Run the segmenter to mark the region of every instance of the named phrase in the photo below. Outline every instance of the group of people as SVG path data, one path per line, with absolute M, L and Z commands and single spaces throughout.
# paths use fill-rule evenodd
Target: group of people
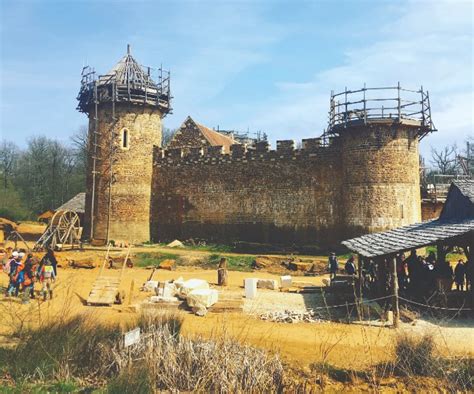
M 453 269 L 450 263 L 444 259 L 438 260 L 434 252 L 430 252 L 427 256 L 418 256 L 416 250 L 412 250 L 407 258 L 402 252 L 396 258 L 396 266 L 399 289 L 417 293 L 438 290 L 442 287 L 444 291 L 451 290 L 454 281 L 457 291 L 470 290 L 474 280 L 474 266 L 472 262 L 466 262 L 460 258 Z M 367 284 L 388 284 L 389 280 L 389 262 L 385 260 L 385 264 L 376 264 L 372 259 L 364 259 L 362 263 L 362 276 Z M 328 269 L 331 279 L 335 279 L 338 272 L 340 271 L 338 259 L 335 253 L 331 253 L 328 262 Z M 346 262 L 344 268 L 344 272 L 348 275 L 355 275 L 357 271 L 354 256 L 350 256 Z
M 328 260 L 328 270 L 330 274 L 330 279 L 333 280 L 336 278 L 337 274 L 339 271 L 339 262 L 335 252 L 331 252 L 331 253 Z M 356 269 L 354 256 L 351 255 L 347 261 L 346 262 L 344 268 L 344 272 L 348 275 L 355 275 L 357 271 Z
M 35 283 L 39 283 L 41 287 L 40 293 L 45 301 L 48 297 L 51 299 L 53 295 L 53 290 L 52 285 L 55 281 L 57 277 L 57 260 L 52 249 L 49 248 L 42 259 L 37 259 L 34 255 L 23 250 L 15 250 L 11 252 L 3 262 L 3 272 L 8 275 L 9 281 L 5 294 L 8 298 L 13 296 L 17 297 L 21 296 L 23 303 L 28 303 L 30 299 L 35 298 Z
M 403 290 L 410 290 L 414 292 L 420 291 L 445 290 L 443 291 L 451 290 L 453 282 L 456 286 L 456 291 L 462 291 L 470 289 L 473 279 L 473 268 L 471 262 L 466 262 L 462 259 L 458 260 L 453 270 L 450 262 L 445 259 L 437 259 L 435 253 L 431 252 L 426 256 L 418 256 L 415 250 L 412 250 L 409 256 L 405 258 L 404 254 L 398 255 L 396 260 L 397 264 L 397 272 L 399 288 Z

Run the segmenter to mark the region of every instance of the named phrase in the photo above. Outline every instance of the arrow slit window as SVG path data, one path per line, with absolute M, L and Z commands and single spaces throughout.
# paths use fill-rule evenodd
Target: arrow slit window
M 128 129 L 123 128 L 121 132 L 121 148 L 124 150 L 128 150 L 129 148 L 129 133 Z

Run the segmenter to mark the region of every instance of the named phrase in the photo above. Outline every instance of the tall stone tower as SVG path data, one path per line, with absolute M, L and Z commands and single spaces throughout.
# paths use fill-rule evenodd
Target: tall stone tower
M 370 232 L 378 232 L 421 221 L 421 210 L 419 172 L 419 140 L 435 129 L 431 119 L 430 105 L 428 92 L 402 89 L 399 83 L 396 87 L 386 88 L 365 88 L 331 95 L 330 122 L 326 136 L 336 136 L 341 149 L 342 173 L 342 217 L 346 238 Z
M 161 146 L 162 134 L 162 119 L 170 110 L 170 81 L 169 72 L 165 72 L 161 69 L 140 66 L 131 54 L 128 45 L 127 53 L 107 74 L 96 76 L 95 71 L 88 67 L 83 68 L 81 86 L 78 98 L 78 110 L 89 116 L 87 185 L 84 237 L 105 242 L 121 240 L 132 242 L 142 242 L 150 240 L 150 217 L 153 151 L 153 146 Z

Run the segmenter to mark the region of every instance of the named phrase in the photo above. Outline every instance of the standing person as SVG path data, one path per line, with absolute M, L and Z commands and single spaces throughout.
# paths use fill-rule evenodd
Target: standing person
M 20 282 L 21 278 L 20 272 L 22 271 L 23 267 L 22 258 L 24 257 L 24 253 L 13 252 L 14 259 L 10 263 L 9 280 L 10 278 L 9 285 L 7 291 L 7 296 L 12 296 L 13 293 L 17 298 L 19 291 Z
M 337 274 L 338 268 L 338 262 L 336 254 L 333 252 L 332 252 L 329 257 L 328 264 L 328 269 L 330 273 L 330 279 L 333 280 L 335 279 Z
M 399 289 L 404 290 L 406 289 L 407 279 L 407 273 L 406 262 L 405 257 L 403 253 L 401 253 L 397 255 L 396 260 L 396 268 L 397 272 L 398 284 Z
M 436 263 L 436 256 L 434 252 L 432 251 L 431 251 L 426 259 L 426 261 L 430 264 L 435 265 Z
M 40 264 L 40 282 L 42 285 L 41 293 L 42 291 L 44 301 L 46 301 L 48 294 L 50 299 L 52 299 L 53 293 L 52 284 L 55 280 L 54 268 L 48 259 Z
M 410 254 L 408 258 L 405 261 L 407 266 L 409 282 L 410 282 L 410 286 L 413 290 L 418 284 L 418 276 L 419 278 L 418 271 L 419 273 L 418 264 L 419 266 L 418 257 L 415 249 L 413 249 Z
M 11 296 L 11 295 L 15 289 L 15 285 L 14 278 L 16 274 L 17 267 L 19 263 L 19 254 L 17 251 L 13 251 L 11 257 L 8 261 L 4 266 L 3 269 L 5 273 L 9 276 L 9 282 L 6 293 L 6 296 Z
M 464 290 L 464 285 L 465 275 L 466 273 L 465 266 L 462 259 L 460 259 L 457 264 L 454 271 L 454 280 L 456 284 L 456 289 L 462 291 Z
M 32 255 L 29 255 L 29 257 L 25 263 L 25 266 L 23 272 L 22 286 L 23 294 L 23 298 L 22 303 L 24 304 L 29 303 L 29 298 L 34 298 L 34 282 L 35 276 L 33 266 L 33 262 Z
M 349 259 L 347 261 L 345 265 L 345 272 L 349 275 L 354 275 L 356 274 L 356 270 L 355 263 L 354 264 L 355 259 L 353 255 L 351 255 Z
M 57 260 L 54 253 L 53 249 L 50 246 L 49 248 L 48 246 L 47 251 L 42 260 L 44 260 L 45 265 L 46 264 L 49 262 L 52 267 L 53 267 L 55 278 L 57 277 Z

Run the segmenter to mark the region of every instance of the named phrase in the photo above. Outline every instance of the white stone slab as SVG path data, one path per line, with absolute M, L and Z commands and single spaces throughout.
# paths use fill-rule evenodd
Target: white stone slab
M 245 297 L 248 299 L 252 299 L 256 297 L 257 293 L 257 287 L 258 279 L 254 278 L 246 278 L 244 282 L 245 292 Z
M 197 289 L 191 291 L 188 295 L 186 299 L 187 303 L 190 307 L 203 307 L 207 308 L 215 304 L 218 300 L 218 291 L 214 289 Z
M 153 291 L 158 285 L 158 281 L 146 281 L 143 287 L 145 291 Z
M 179 296 L 183 298 L 186 298 L 189 293 L 194 290 L 207 289 L 209 289 L 209 285 L 207 281 L 200 279 L 189 279 L 183 283 L 180 290 L 179 291 Z
M 287 276 L 281 276 L 280 279 L 281 286 L 282 288 L 286 288 L 291 287 L 292 283 L 292 277 L 289 275 L 285 275 Z
M 179 302 L 179 300 L 177 297 L 173 297 L 155 296 L 151 296 L 150 298 L 150 302 L 155 303 L 162 303 L 175 302 Z

